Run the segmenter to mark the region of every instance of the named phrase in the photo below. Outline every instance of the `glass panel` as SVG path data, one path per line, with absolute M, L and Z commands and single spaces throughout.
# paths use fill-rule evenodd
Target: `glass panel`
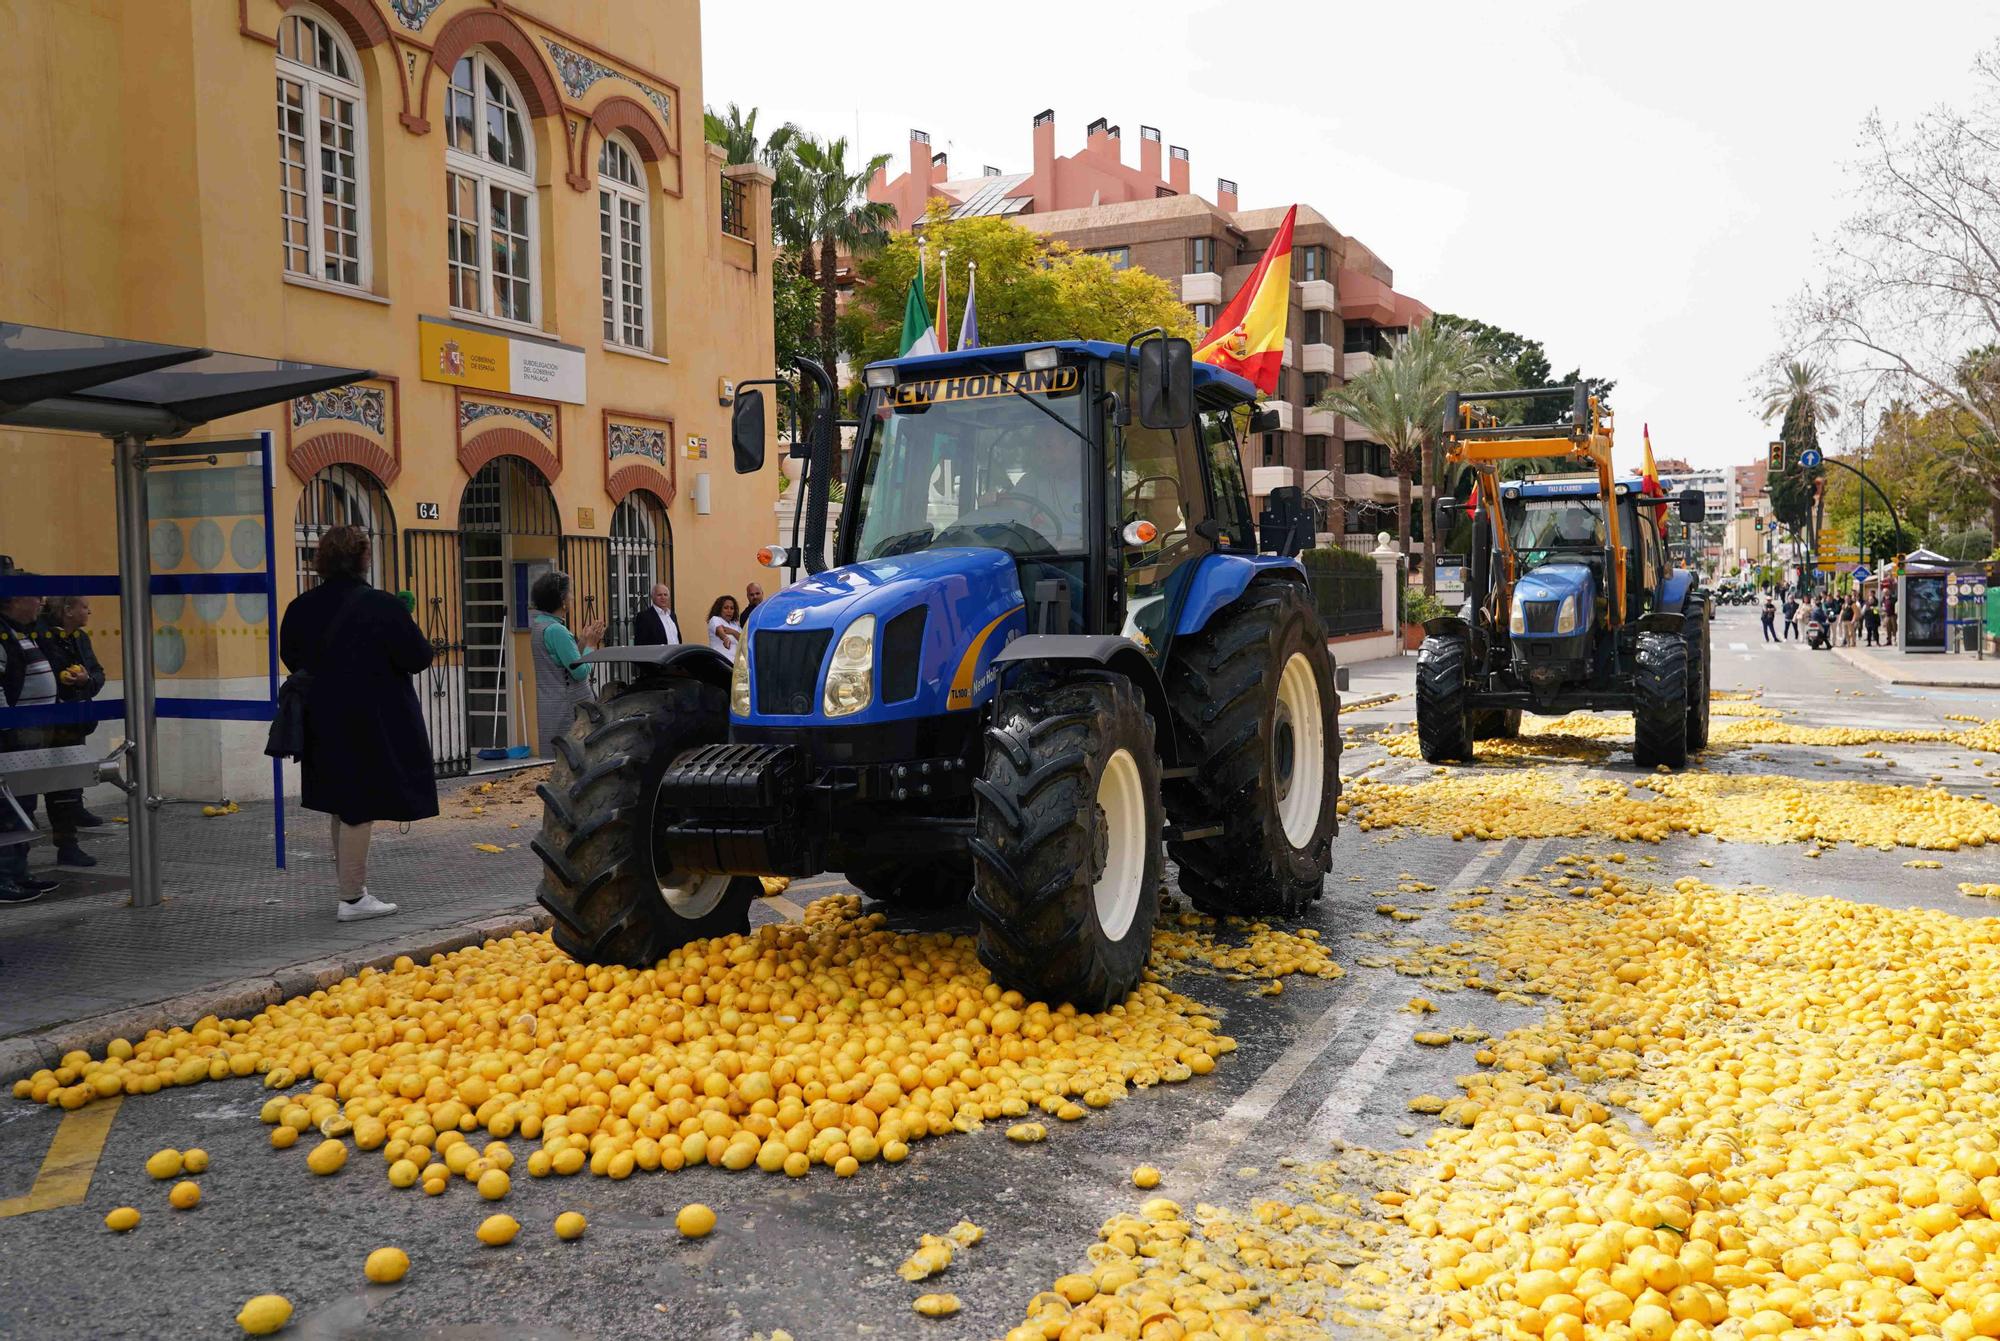
M 462 309 L 477 310 L 481 308 L 478 252 L 477 181 L 463 174 L 449 173 L 447 177 L 448 292 L 450 304 Z
M 456 64 L 447 94 L 446 116 L 449 147 L 468 153 L 478 154 L 476 134 L 476 87 L 473 58 L 466 56 Z
M 307 274 L 311 268 L 306 242 L 309 233 L 305 167 L 307 154 L 303 108 L 305 93 L 302 83 L 279 76 L 277 80 L 278 128 L 281 163 L 281 232 L 284 267 L 288 273 Z
M 602 303 L 603 332 L 605 340 L 617 340 L 617 329 L 615 306 L 614 243 L 612 228 L 612 198 L 610 192 L 600 189 L 599 194 L 600 234 L 600 276 Z
M 496 70 L 489 65 L 483 70 L 486 102 L 486 156 L 494 162 L 519 170 L 526 171 L 525 136 L 522 120 L 505 83 Z

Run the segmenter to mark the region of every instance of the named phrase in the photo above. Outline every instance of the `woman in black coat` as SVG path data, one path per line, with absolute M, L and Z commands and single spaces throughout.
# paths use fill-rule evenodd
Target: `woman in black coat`
M 280 631 L 280 655 L 289 670 L 310 672 L 311 682 L 305 698 L 305 751 L 301 761 L 303 807 L 330 813 L 340 897 L 337 919 L 348 921 L 393 914 L 398 906 L 375 898 L 366 888 L 366 861 L 373 821 L 409 822 L 439 814 L 428 734 L 411 677 L 430 666 L 434 649 L 397 597 L 368 586 L 369 540 L 359 527 L 340 525 L 322 535 L 315 564 L 322 581 L 289 604 Z

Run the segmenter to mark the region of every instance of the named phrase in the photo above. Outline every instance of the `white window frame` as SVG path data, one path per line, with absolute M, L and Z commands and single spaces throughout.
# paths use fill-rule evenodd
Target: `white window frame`
M 285 274 L 347 289 L 367 291 L 372 281 L 372 262 L 368 162 L 369 129 L 363 69 L 357 52 L 337 23 L 319 9 L 302 5 L 287 12 L 281 19 L 280 42 L 295 42 L 302 33 L 327 37 L 334 54 L 347 65 L 351 79 L 298 57 L 281 54 L 275 57 L 280 148 L 281 259 Z M 327 194 L 322 165 L 325 150 L 320 109 L 327 100 L 346 104 L 352 115 L 355 255 L 356 278 L 350 279 L 328 274 L 325 229 Z M 287 106 L 283 84 L 299 86 L 302 135 L 290 135 L 284 123 Z M 293 263 L 300 250 L 290 241 L 289 226 L 297 217 L 290 210 L 294 198 L 301 203 L 306 235 L 303 270 Z M 302 156 L 305 179 L 302 192 L 293 192 L 284 177 L 292 162 L 287 149 L 296 143 Z
M 598 196 L 601 296 L 604 308 L 604 340 L 612 346 L 645 352 L 652 350 L 651 271 L 649 205 L 644 162 L 623 134 L 605 135 L 598 160 Z M 615 150 L 633 174 L 629 180 L 605 169 Z M 631 338 L 633 306 L 624 296 L 627 288 L 636 291 L 637 339 Z
M 460 59 L 472 66 L 473 137 L 477 152 L 452 145 L 454 99 L 464 96 L 455 83 L 456 67 L 446 79 L 444 118 L 447 207 L 447 302 L 452 311 L 465 316 L 539 330 L 543 305 L 539 268 L 540 194 L 535 178 L 534 124 L 518 86 L 501 64 L 482 48 L 475 47 Z M 494 295 L 492 201 L 496 192 L 526 197 L 523 250 L 526 258 L 527 314 L 503 312 Z M 487 156 L 485 134 L 491 103 L 487 81 L 490 74 L 502 86 L 520 123 L 523 165 L 517 168 Z M 452 182 L 454 177 L 468 179 L 473 187 L 476 236 L 472 266 L 457 265 L 450 253 L 456 234 L 449 211 L 456 194 Z M 453 280 L 453 269 L 470 269 L 474 276 L 480 305 L 468 308 L 459 302 L 458 286 Z

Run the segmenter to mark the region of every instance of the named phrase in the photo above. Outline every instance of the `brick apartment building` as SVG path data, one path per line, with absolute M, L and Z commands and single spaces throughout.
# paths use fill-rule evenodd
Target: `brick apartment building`
M 1138 166 L 1123 162 L 1121 129 L 1101 118 L 1088 126 L 1083 150 L 1065 157 L 1055 154 L 1055 113 L 1046 110 L 1034 117 L 1032 172 L 1008 173 L 986 166 L 978 176 L 953 178 L 946 154 L 932 154 L 927 133 L 911 131 L 909 169 L 892 180 L 878 172 L 868 196 L 895 205 L 903 228 L 919 220 L 934 196 L 950 201 L 953 217 L 1001 216 L 1077 248 L 1105 255 L 1116 267 L 1137 266 L 1172 283 L 1204 329 L 1247 278 L 1282 222 L 1286 207 L 1242 210 L 1235 181 L 1217 179 L 1214 202 L 1191 192 L 1187 150 L 1165 145 L 1157 128 L 1140 126 Z M 1395 290 L 1393 271 L 1374 252 L 1310 206 L 1300 204 L 1293 237 L 1292 292 L 1285 357 L 1277 391 L 1266 403 L 1279 414 L 1279 430 L 1246 443 L 1244 464 L 1256 501 L 1281 484 L 1302 484 L 1319 514 L 1321 532 L 1355 548 L 1371 548 L 1376 531 L 1392 528 L 1397 485 L 1384 448 L 1357 424 L 1313 406 L 1328 389 L 1363 370 L 1394 336 L 1429 316 L 1429 307 Z

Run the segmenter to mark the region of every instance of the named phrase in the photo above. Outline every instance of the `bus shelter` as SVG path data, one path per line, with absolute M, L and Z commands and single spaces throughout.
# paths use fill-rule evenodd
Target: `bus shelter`
M 277 682 L 276 598 L 271 503 L 274 465 L 271 435 L 186 443 L 177 441 L 208 423 L 370 377 L 369 371 L 0 322 L 0 427 L 47 429 L 107 438 L 114 453 L 117 574 L 0 575 L 0 597 L 116 595 L 122 630 L 122 698 L 0 709 L 0 729 L 26 729 L 124 719 L 124 740 L 107 758 L 94 758 L 86 745 L 19 750 L 0 755 L 0 802 L 26 822 L 13 797 L 108 782 L 126 792 L 132 905 L 150 908 L 159 900 L 157 720 L 162 716 L 217 720 L 269 720 Z M 149 569 L 147 470 L 165 465 L 213 464 L 221 454 L 260 453 L 263 476 L 265 559 L 263 572 L 154 576 Z M 262 592 L 269 600 L 269 693 L 264 699 L 158 698 L 154 691 L 152 596 Z M 0 837 L 0 842 L 33 840 L 33 827 Z M 274 793 L 282 815 L 282 776 L 273 760 Z M 282 817 L 278 820 L 278 865 L 283 866 Z

